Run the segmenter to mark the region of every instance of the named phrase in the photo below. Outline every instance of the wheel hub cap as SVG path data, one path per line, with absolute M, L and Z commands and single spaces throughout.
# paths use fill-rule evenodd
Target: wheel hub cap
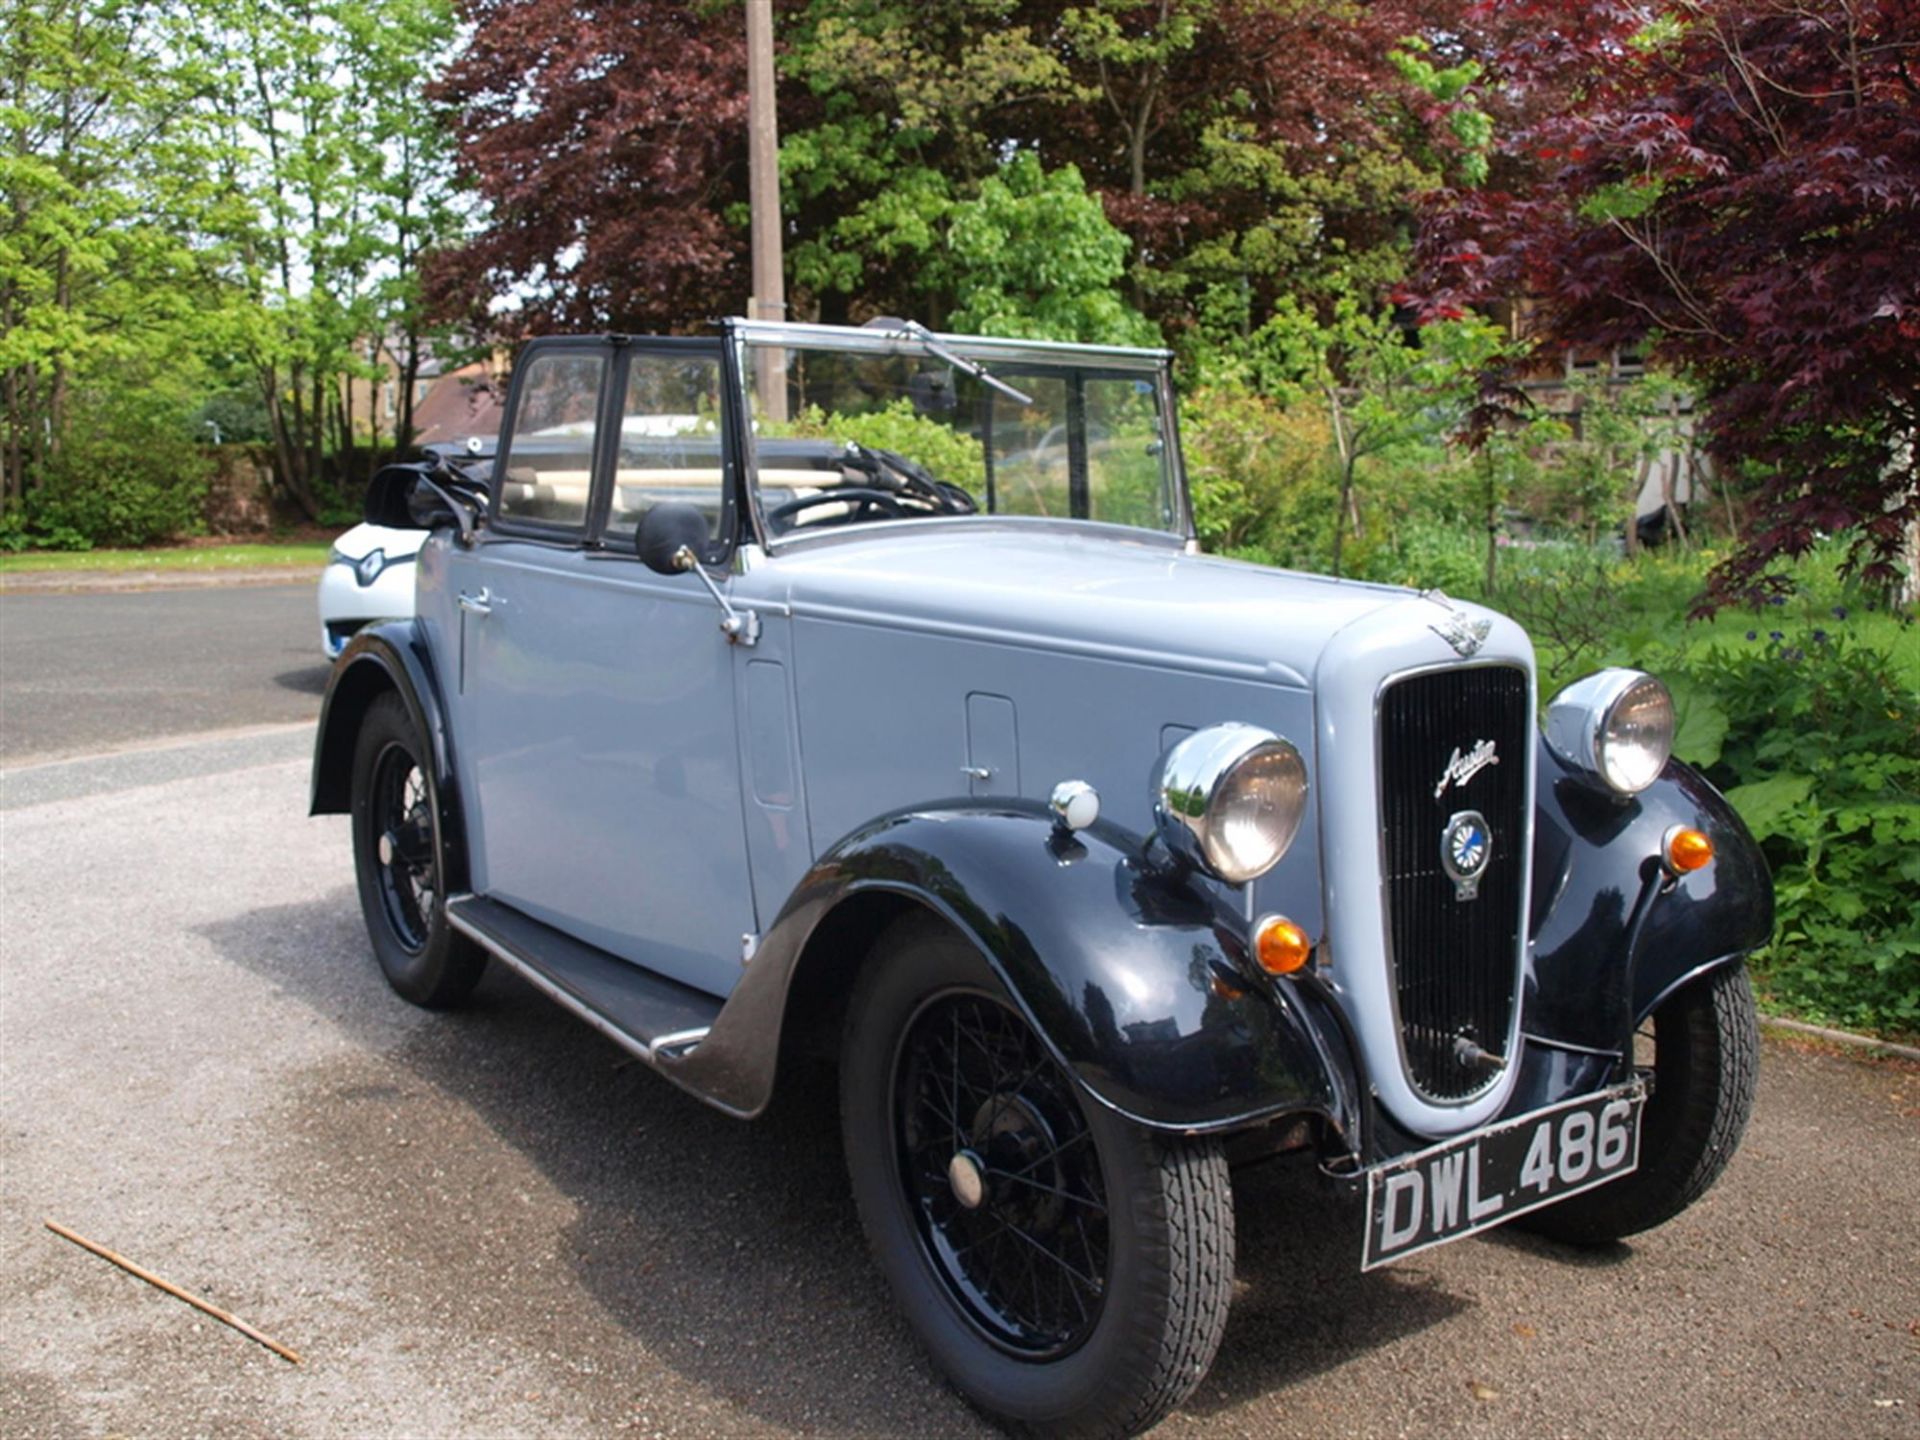
M 956 1199 L 968 1210 L 978 1209 L 985 1197 L 985 1181 L 979 1160 L 967 1151 L 961 1151 L 953 1155 L 948 1167 L 948 1178 Z

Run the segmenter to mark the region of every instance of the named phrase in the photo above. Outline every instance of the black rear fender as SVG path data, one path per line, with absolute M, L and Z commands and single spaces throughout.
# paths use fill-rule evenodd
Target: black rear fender
M 351 809 L 353 759 L 361 724 L 369 708 L 381 694 L 398 693 L 430 753 L 446 873 L 444 880 L 450 891 L 467 888 L 465 854 L 451 744 L 437 678 L 417 620 L 394 620 L 370 626 L 356 634 L 335 664 L 322 705 L 311 777 L 310 814 L 345 813 Z

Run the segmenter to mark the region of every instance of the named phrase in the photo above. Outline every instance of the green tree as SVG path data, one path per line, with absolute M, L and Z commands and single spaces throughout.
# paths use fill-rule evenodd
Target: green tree
M 266 403 L 278 474 L 302 511 L 316 519 L 330 450 L 349 469 L 361 418 L 352 414 L 347 378 L 373 375 L 382 344 L 400 352 L 409 403 L 424 323 L 418 299 L 421 255 L 454 232 L 449 148 L 426 96 L 430 63 L 453 40 L 453 13 L 446 0 L 305 0 L 288 7 L 257 0 L 204 0 L 220 76 L 209 114 L 221 128 L 223 156 L 215 234 L 247 303 L 230 313 L 229 345 L 249 360 Z M 370 437 L 378 443 L 378 415 L 364 417 Z
M 981 182 L 976 196 L 951 207 L 944 251 L 928 272 L 955 300 L 950 322 L 958 329 L 1039 338 L 1121 344 L 1156 344 L 1156 328 L 1127 304 L 1115 288 L 1124 271 L 1129 242 L 1111 223 L 1072 165 L 1048 173 L 1034 155 L 1022 153 Z
M 144 424 L 153 455 L 175 442 L 210 439 L 208 402 L 231 391 L 237 365 L 265 403 L 281 481 L 310 517 L 319 514 L 318 482 L 357 442 L 345 377 L 369 372 L 368 345 L 385 340 L 400 356 L 409 382 L 420 363 L 419 258 L 454 229 L 449 146 L 425 97 L 428 68 L 454 35 L 449 0 L 301 3 L 287 10 L 256 0 L 189 0 L 164 8 L 124 0 L 10 1 L 0 51 L 0 313 L 0 509 L 16 509 L 41 482 L 56 478 L 62 517 L 131 513 L 127 495 L 95 505 L 85 486 L 152 487 L 165 468 L 131 465 Z M 61 461 L 84 422 L 92 462 Z M 132 509 L 151 516 L 175 513 L 151 495 Z M 155 403 L 114 403 L 139 388 Z
M 905 313 L 937 327 L 952 324 L 959 288 L 1006 287 L 1004 274 L 969 280 L 969 268 L 987 259 L 980 246 L 996 225 L 1030 232 L 1046 223 L 1041 202 L 1017 221 L 1012 212 L 1043 188 L 1073 211 L 1061 219 L 1062 241 L 1085 249 L 1091 224 L 1078 176 L 1044 175 L 1032 157 L 1009 156 L 1019 112 L 1064 92 L 1066 68 L 1024 25 L 1011 24 L 1013 0 L 960 0 L 933 8 L 889 0 L 850 6 L 835 0 L 816 0 L 800 9 L 786 31 L 781 71 L 802 88 L 780 151 L 784 201 L 799 233 L 787 257 L 798 302 L 830 319 L 854 318 L 848 307 Z M 955 224 L 962 224 L 959 250 L 952 245 Z
M 1433 186 L 1462 145 L 1451 124 L 1470 79 L 1445 102 L 1394 56 L 1423 58 L 1431 75 L 1457 79 L 1451 50 L 1464 6 L 1437 0 L 1093 0 L 1067 8 L 1051 28 L 1043 20 L 1054 7 L 1036 0 L 1019 12 L 1062 58 L 1072 84 L 1051 107 L 1035 143 L 1050 163 L 1073 161 L 1134 245 L 1130 278 L 1135 301 L 1187 344 L 1200 339 L 1195 327 L 1210 316 L 1215 343 L 1238 343 L 1260 327 L 1286 296 L 1323 315 L 1340 294 L 1373 300 L 1402 276 L 1411 232 L 1412 197 Z
M 1342 575 L 1347 541 L 1365 538 L 1366 528 L 1360 486 L 1364 466 L 1408 451 L 1444 449 L 1467 419 L 1484 375 L 1504 354 L 1505 342 L 1496 326 L 1474 319 L 1440 322 L 1412 332 L 1398 323 L 1391 311 L 1371 309 L 1352 297 L 1337 299 L 1325 321 L 1290 296 L 1242 344 L 1214 352 L 1201 371 L 1211 382 L 1241 385 L 1276 397 L 1286 406 L 1312 405 L 1324 410 L 1338 484 L 1336 508 L 1329 533 L 1332 570 Z
M 157 356 L 178 356 L 190 368 L 207 303 L 208 278 L 189 241 L 207 149 L 193 114 L 198 66 L 178 58 L 185 50 L 137 6 L 106 0 L 13 0 L 0 39 L 0 234 L 0 399 L 5 411 L 0 440 L 0 512 L 18 509 L 57 461 L 73 427 L 77 397 L 98 380 L 130 379 Z

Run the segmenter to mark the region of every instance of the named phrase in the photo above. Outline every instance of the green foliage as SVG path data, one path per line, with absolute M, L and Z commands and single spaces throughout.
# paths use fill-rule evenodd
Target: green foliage
M 34 522 L 23 508 L 16 507 L 0 515 L 0 555 L 17 555 L 27 551 L 46 551 L 67 554 L 86 552 L 92 548 L 92 542 L 88 536 L 63 524 L 43 526 Z
M 1378 541 L 1357 546 L 1351 569 L 1356 578 L 1419 589 L 1437 588 L 1453 595 L 1471 594 L 1478 586 L 1483 572 L 1483 557 L 1472 530 L 1421 514 L 1407 515 L 1389 528 L 1381 527 Z
M 1048 173 L 1034 155 L 1022 152 L 981 183 L 977 197 L 952 207 L 943 258 L 929 267 L 928 276 L 956 298 L 950 322 L 956 329 L 1032 338 L 1119 344 L 1155 344 L 1159 338 L 1153 326 L 1123 301 L 1114 288 L 1123 272 L 1129 242 L 1107 219 L 1099 201 L 1088 194 L 1078 169 L 1070 165 Z
M 1904 680 L 1888 655 L 1850 639 L 1845 606 L 1827 616 L 1754 635 L 1739 647 L 1718 645 L 1673 670 L 1707 723 L 1693 717 L 1686 746 L 1723 788 L 1765 850 L 1774 871 L 1778 919 L 1775 943 L 1756 966 L 1771 996 L 1782 1004 L 1850 1026 L 1905 1031 L 1920 1029 L 1920 797 L 1920 687 Z
M 863 414 L 826 413 L 812 404 L 783 424 L 766 426 L 767 434 L 854 442 L 871 448 L 891 450 L 915 462 L 938 478 L 976 490 L 984 485 L 984 450 L 978 438 L 917 412 L 911 401 L 902 397 L 883 408 Z
M 814 0 L 784 29 L 781 70 L 805 85 L 818 102 L 818 120 L 783 132 L 781 148 L 782 207 L 797 219 L 799 233 L 786 254 L 792 283 L 801 296 L 854 298 L 945 325 L 956 279 L 964 282 L 995 224 L 978 222 L 974 243 L 955 255 L 948 245 L 956 221 L 981 204 L 1004 213 L 1010 200 L 1033 198 L 1039 163 L 1026 156 L 1036 173 L 1003 177 L 1003 193 L 988 196 L 985 189 L 1006 166 L 1004 139 L 991 118 L 1010 104 L 1062 93 L 1067 84 L 1064 66 L 1024 25 L 1008 24 L 1009 0 L 957 0 L 932 8 L 884 0 L 854 8 L 834 0 Z M 1089 204 L 1077 172 L 1065 183 L 1056 176 L 1056 196 Z M 1015 226 L 1026 236 L 1045 235 L 1044 202 Z M 1077 209 L 1060 238 L 1071 247 L 1086 220 Z
M 328 453 L 349 447 L 378 417 L 345 413 L 346 377 L 371 374 L 366 348 L 374 337 L 398 338 L 403 353 L 421 332 L 417 277 L 421 251 L 452 231 L 451 150 L 426 96 L 428 69 L 453 37 L 452 0 L 327 0 L 286 10 L 247 0 L 190 0 L 171 6 L 131 6 L 112 0 L 15 1 L 0 32 L 0 121 L 11 142 L 0 158 L 0 371 L 9 399 L 0 436 L 0 510 L 23 509 L 9 534 L 64 525 L 88 535 L 164 533 L 186 523 L 178 507 L 191 488 L 138 463 L 131 424 L 146 416 L 154 454 L 164 453 L 183 415 L 159 417 L 139 398 L 107 408 L 85 396 L 128 392 L 149 374 L 166 383 L 169 408 L 189 389 L 207 407 L 184 432 L 188 440 L 213 438 L 275 438 L 277 476 L 311 516 L 325 485 Z
M 1189 351 L 1205 384 L 1267 394 L 1288 411 L 1313 409 L 1325 418 L 1326 468 L 1334 480 L 1333 497 L 1320 517 L 1321 538 L 1256 533 L 1247 537 L 1258 551 L 1288 564 L 1376 578 L 1400 579 L 1405 567 L 1403 524 L 1430 521 L 1467 521 L 1495 506 L 1542 440 L 1528 425 L 1496 439 L 1472 474 L 1454 439 L 1478 393 L 1482 372 L 1504 357 L 1508 345 L 1498 328 L 1476 319 L 1440 322 L 1409 333 L 1388 313 L 1343 296 L 1325 318 L 1287 298 L 1254 333 L 1237 342 L 1210 319 Z
M 1421 37 L 1409 37 L 1387 56 L 1399 77 L 1447 108 L 1448 131 L 1458 147 L 1458 155 L 1451 167 L 1458 182 L 1471 187 L 1483 184 L 1489 173 L 1488 153 L 1494 133 L 1493 118 L 1479 106 L 1471 90 L 1484 74 L 1484 66 L 1469 58 L 1449 67 L 1431 60 L 1432 47 Z
M 1157 330 L 1116 292 L 1130 246 L 1071 164 L 1048 171 L 1033 152 L 1018 152 L 973 179 L 898 155 L 885 159 L 902 142 L 877 115 L 848 113 L 785 141 L 782 164 L 789 195 L 807 200 L 873 189 L 789 252 L 792 277 L 800 290 L 876 297 L 892 293 L 904 309 L 952 329 L 1020 337 L 1122 344 L 1157 344 Z
M 213 443 L 238 444 L 261 444 L 271 440 L 271 420 L 266 405 L 257 388 L 212 390 L 203 401 L 194 417 L 194 429 L 198 437 Z
M 150 387 L 134 385 L 127 394 L 90 394 L 31 505 L 31 525 L 57 542 L 64 536 L 82 536 L 90 546 L 139 546 L 203 532 L 202 509 L 214 468 L 213 460 L 187 434 L 180 407 Z
M 1284 410 L 1273 400 L 1236 385 L 1219 385 L 1195 392 L 1183 401 L 1181 421 L 1182 439 L 1197 529 L 1206 548 L 1281 564 L 1295 564 L 1315 551 L 1337 500 L 1337 478 L 1328 463 L 1330 440 L 1323 415 L 1311 409 Z

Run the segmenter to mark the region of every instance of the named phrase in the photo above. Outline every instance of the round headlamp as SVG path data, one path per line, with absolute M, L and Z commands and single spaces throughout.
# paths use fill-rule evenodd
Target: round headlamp
M 1172 853 L 1230 884 L 1242 884 L 1266 872 L 1282 858 L 1297 833 L 1304 812 L 1308 788 L 1305 764 L 1294 744 L 1263 729 L 1233 721 L 1204 728 L 1172 746 L 1160 762 L 1152 789 L 1157 831 Z
M 1623 797 L 1643 791 L 1658 778 L 1671 754 L 1675 731 L 1675 712 L 1671 696 L 1662 681 L 1637 670 L 1618 668 L 1601 671 L 1565 687 L 1548 705 L 1544 735 L 1551 750 L 1577 774 Z

